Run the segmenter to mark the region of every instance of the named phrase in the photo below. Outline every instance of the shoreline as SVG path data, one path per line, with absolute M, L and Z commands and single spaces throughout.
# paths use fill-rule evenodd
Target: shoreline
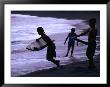
M 88 66 L 88 61 L 87 60 L 85 61 L 74 62 L 67 65 L 62 65 L 64 66 L 60 69 L 56 69 L 55 67 L 49 68 L 51 69 L 46 69 L 33 72 L 30 73 L 25 75 L 17 76 L 18 77 L 100 77 L 100 56 L 98 55 L 95 59 L 94 57 L 94 61 L 96 68 L 93 69 L 89 69 Z

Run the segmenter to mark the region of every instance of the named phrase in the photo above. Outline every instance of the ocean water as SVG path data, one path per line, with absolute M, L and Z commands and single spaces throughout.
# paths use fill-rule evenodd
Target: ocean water
M 55 40 L 56 47 L 56 51 L 57 55 L 56 59 L 60 60 L 61 65 L 63 65 L 68 64 L 72 62 L 83 61 L 87 60 L 86 53 L 85 55 L 87 46 L 83 44 L 79 43 L 79 44 L 77 47 L 75 44 L 74 53 L 73 52 L 74 57 L 72 58 L 68 57 L 64 57 L 65 53 L 66 55 L 67 48 L 67 44 L 65 45 L 63 44 L 65 40 L 66 37 L 70 31 L 71 28 L 74 27 L 76 28 L 76 31 L 74 31 L 78 34 L 88 28 L 88 25 L 84 22 L 87 20 L 77 19 L 72 19 L 70 20 L 62 18 L 44 17 L 33 16 L 27 15 L 15 14 L 11 14 L 11 76 L 18 76 L 22 75 L 39 70 L 46 69 L 57 66 L 46 60 L 46 48 L 40 51 L 32 51 L 26 50 L 26 46 L 32 42 L 35 39 L 39 37 L 40 37 L 37 33 L 36 28 L 41 26 L 42 27 L 44 28 L 45 32 L 50 38 Z M 100 36 L 97 36 L 97 46 L 96 50 L 95 55 L 96 56 L 100 54 Z M 85 41 L 87 41 L 87 36 L 83 36 L 79 38 Z

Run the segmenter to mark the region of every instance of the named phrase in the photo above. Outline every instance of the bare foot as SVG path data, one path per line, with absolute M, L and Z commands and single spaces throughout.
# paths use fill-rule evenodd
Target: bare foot
M 74 56 L 69 56 L 72 57 Z
M 57 67 L 60 67 L 60 60 L 56 60 L 57 62 Z
M 97 67 L 93 64 L 88 66 L 89 69 L 93 69 Z
M 65 57 L 69 56 L 67 55 L 63 56 Z

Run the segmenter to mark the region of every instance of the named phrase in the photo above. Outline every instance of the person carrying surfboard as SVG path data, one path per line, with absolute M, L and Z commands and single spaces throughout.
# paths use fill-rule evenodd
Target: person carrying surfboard
M 88 46 L 86 52 L 86 56 L 87 56 L 89 60 L 89 64 L 88 68 L 95 68 L 94 61 L 93 62 L 93 57 L 95 53 L 96 45 L 96 37 L 97 33 L 96 24 L 96 20 L 97 19 L 93 18 L 89 20 L 89 26 L 91 27 L 84 32 L 79 35 L 76 36 L 79 37 L 84 35 L 88 33 L 89 33 L 88 36 Z
M 52 40 L 46 35 L 43 28 L 42 27 L 38 27 L 37 30 L 38 34 L 42 36 L 41 37 L 47 44 L 47 52 L 46 56 L 47 60 L 52 62 L 58 66 L 56 67 L 60 67 L 60 61 L 59 60 L 55 60 L 54 57 L 56 57 L 56 50 L 55 52 L 56 47 Z
M 75 37 L 78 38 L 76 37 L 77 36 L 75 32 L 75 28 L 72 28 L 70 33 L 68 34 L 68 36 L 66 37 L 66 40 L 65 39 L 64 46 L 68 38 L 70 39 L 68 40 L 68 50 L 67 50 L 67 54 L 65 55 L 66 58 L 68 56 L 68 54 L 71 48 L 71 56 L 70 57 L 72 57 L 73 54 L 74 46 L 75 45 Z M 77 44 L 77 45 L 79 45 Z M 78 42 L 77 42 L 78 43 Z

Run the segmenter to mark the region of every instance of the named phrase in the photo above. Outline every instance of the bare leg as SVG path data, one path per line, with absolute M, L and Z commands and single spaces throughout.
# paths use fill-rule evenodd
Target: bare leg
M 72 46 L 71 54 L 71 58 L 73 53 L 74 47 L 74 46 Z
M 68 45 L 67 55 L 66 53 L 65 57 L 69 56 L 68 55 L 69 51 L 71 47 L 71 46 Z
M 59 62 L 61 61 L 57 60 L 56 60 L 52 58 L 50 61 L 57 65 L 57 67 L 60 67 L 60 63 Z
M 95 68 L 94 61 L 93 60 L 93 56 L 88 58 L 89 60 L 89 68 Z

